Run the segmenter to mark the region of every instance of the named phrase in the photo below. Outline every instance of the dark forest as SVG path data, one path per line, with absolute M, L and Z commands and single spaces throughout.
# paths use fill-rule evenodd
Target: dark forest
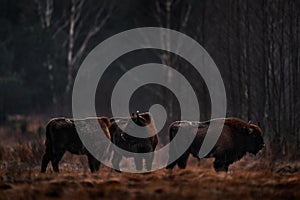
M 217 65 L 225 85 L 227 101 L 227 117 L 235 117 L 257 124 L 261 127 L 266 147 L 261 154 L 259 167 L 255 170 L 257 174 L 244 175 L 240 170 L 250 162 L 254 162 L 253 157 L 247 158 L 231 169 L 238 171 L 232 179 L 241 177 L 266 181 L 263 177 L 264 172 L 260 167 L 268 171 L 270 177 L 277 178 L 279 172 L 285 171 L 299 173 L 300 143 L 300 0 L 294 0 L 181 0 L 133 0 L 129 1 L 113 0 L 21 0 L 0 0 L 0 140 L 0 169 L 1 173 L 0 184 L 0 195 L 4 194 L 8 199 L 13 193 L 6 193 L 6 186 L 14 189 L 13 183 L 6 178 L 10 164 L 17 159 L 17 164 L 12 173 L 17 176 L 23 168 L 37 174 L 44 148 L 46 123 L 52 118 L 62 116 L 72 118 L 72 91 L 76 75 L 83 61 L 93 48 L 111 36 L 130 29 L 142 27 L 163 27 L 181 32 L 196 40 L 208 53 Z M 195 89 L 201 111 L 201 121 L 210 120 L 211 104 L 207 88 L 201 76 L 195 74 L 187 61 L 170 52 L 154 49 L 134 51 L 120 57 L 111 64 L 99 83 L 95 99 L 97 114 L 101 116 L 113 117 L 110 108 L 110 100 L 113 88 L 120 76 L 135 66 L 151 62 L 164 64 L 190 76 L 189 80 Z M 178 120 L 178 103 L 173 95 L 163 87 L 149 85 L 136 91 L 129 106 L 130 112 L 141 111 L 149 111 L 150 104 L 160 104 L 166 108 L 168 119 L 159 134 L 161 145 L 168 143 L 168 126 L 173 121 Z M 96 181 L 90 183 L 93 187 L 88 188 L 91 194 L 108 197 L 106 191 L 111 191 L 123 181 L 137 180 L 144 176 L 125 174 L 124 176 L 113 174 L 108 186 L 103 187 Z M 273 196 L 268 196 L 276 186 L 266 186 L 260 197 L 247 192 L 248 198 L 285 198 L 288 193 L 292 199 L 300 196 L 299 192 L 295 193 L 295 188 L 299 186 L 300 177 L 290 175 L 295 180 L 289 190 L 284 187 L 285 180 L 282 180 L 283 192 Z M 210 172 L 215 180 L 224 181 L 224 185 L 220 186 L 226 198 L 238 198 L 241 194 L 231 195 L 237 187 L 231 185 L 226 193 L 226 184 L 233 184 L 226 175 L 215 174 Z M 161 189 L 153 188 L 149 190 L 159 190 L 154 198 L 195 198 L 199 196 L 190 191 L 191 196 L 178 192 L 179 196 L 168 196 L 168 189 Z M 176 173 L 180 175 L 176 180 L 179 184 L 185 181 L 184 177 L 191 179 L 197 164 L 193 159 L 189 174 Z M 87 165 L 68 154 L 64 159 L 65 163 L 71 163 L 75 160 L 83 166 L 88 174 Z M 52 185 L 48 196 L 67 197 L 56 191 L 56 186 Z M 95 176 L 81 174 L 81 179 L 102 179 L 101 172 Z M 162 174 L 154 174 L 154 179 L 160 179 L 167 188 L 169 179 L 161 178 Z M 127 198 L 146 196 L 135 192 L 133 197 L 120 187 Z M 72 165 L 63 169 L 68 173 L 74 169 L 83 171 Z M 200 163 L 200 174 L 205 174 L 206 164 Z M 35 193 L 30 192 L 22 194 L 25 200 Z M 152 184 L 150 178 L 140 184 Z M 103 191 L 96 193 L 96 186 L 102 187 Z M 172 74 L 165 78 L 172 83 Z M 60 176 L 60 180 L 67 176 L 76 176 L 71 174 Z M 244 184 L 243 178 L 234 183 Z M 55 180 L 54 175 L 48 175 L 50 180 Z M 214 195 L 210 198 L 217 199 L 223 197 Z M 146 102 L 146 105 L 139 105 L 140 101 Z M 30 163 L 28 168 L 21 163 Z M 194 179 L 190 184 L 197 185 Z M 80 188 L 87 189 L 83 183 Z M 214 184 L 209 181 L 202 184 Z M 95 196 L 83 196 L 91 199 Z M 109 168 L 104 172 L 109 175 Z

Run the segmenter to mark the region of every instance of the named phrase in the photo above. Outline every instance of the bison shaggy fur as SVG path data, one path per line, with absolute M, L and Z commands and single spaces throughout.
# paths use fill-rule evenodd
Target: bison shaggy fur
M 262 131 L 260 127 L 254 124 L 246 122 L 240 119 L 236 118 L 226 118 L 224 119 L 214 119 L 209 121 L 203 122 L 179 121 L 173 122 L 169 127 L 169 132 L 170 142 L 175 137 L 177 132 L 180 126 L 182 129 L 184 134 L 193 134 L 193 138 L 196 131 L 196 135 L 192 143 L 186 151 L 176 160 L 168 165 L 166 169 L 173 169 L 177 164 L 179 168 L 185 169 L 188 158 L 190 154 L 199 159 L 198 155 L 201 146 L 207 133 L 208 127 L 212 125 L 212 131 L 207 134 L 214 134 L 214 127 L 224 121 L 224 126 L 220 136 L 217 141 L 212 150 L 204 158 L 216 158 L 213 164 L 216 171 L 228 171 L 229 165 L 236 161 L 240 159 L 247 153 L 257 154 L 265 145 L 262 135 Z M 170 150 L 169 157 L 176 155 L 176 143 Z
M 145 156 L 141 156 L 143 155 L 137 153 L 149 153 L 154 151 L 158 143 L 158 139 L 156 127 L 153 119 L 150 113 L 146 112 L 147 113 L 134 114 L 130 117 L 124 118 L 111 118 L 111 125 L 109 129 L 111 136 L 112 143 L 113 143 L 119 148 L 128 152 L 136 153 L 134 157 L 135 165 L 137 171 L 142 170 L 143 166 L 143 160 L 145 160 L 147 170 L 151 170 L 153 159 L 153 155 Z M 119 151 L 115 146 L 113 149 L 114 152 L 112 160 L 112 165 L 116 171 L 120 171 L 119 165 L 121 160 L 123 156 L 129 157 L 133 155 L 130 153 L 126 153 Z M 129 134 L 133 131 L 137 131 L 133 127 L 133 122 L 137 125 L 145 128 L 146 133 L 150 137 L 143 138 L 135 137 Z M 122 126 L 122 130 L 120 127 L 118 126 Z
M 42 160 L 41 168 L 41 172 L 45 172 L 48 164 L 51 160 L 52 167 L 55 172 L 59 172 L 59 168 L 58 166 L 59 162 L 66 151 L 68 151 L 73 154 L 82 155 L 87 155 L 90 169 L 92 173 L 100 169 L 100 162 L 92 155 L 88 151 L 84 146 L 77 132 L 74 121 L 73 119 L 61 118 L 54 118 L 49 121 L 46 127 L 46 143 L 45 141 L 46 148 L 45 153 Z M 110 125 L 109 119 L 105 117 L 99 117 L 92 119 L 93 118 L 79 120 L 75 120 L 79 123 L 84 124 L 88 127 L 91 121 L 92 120 L 99 123 L 105 135 L 110 139 L 109 127 Z

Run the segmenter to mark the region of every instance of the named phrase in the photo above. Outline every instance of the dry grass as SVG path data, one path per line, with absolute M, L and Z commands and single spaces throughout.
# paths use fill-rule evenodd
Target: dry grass
M 97 198 L 106 199 L 141 199 L 145 200 L 152 199 L 232 199 L 300 199 L 300 171 L 299 163 L 277 163 L 271 165 L 262 152 L 256 156 L 248 155 L 238 162 L 231 166 L 228 173 L 216 173 L 212 167 L 212 159 L 203 160 L 199 163 L 194 159 L 190 159 L 187 169 L 183 170 L 174 170 L 172 174 L 167 170 L 163 169 L 150 173 L 140 174 L 118 173 L 104 166 L 95 174 L 90 174 L 87 164 L 87 160 L 85 156 L 73 156 L 67 153 L 63 158 L 60 165 L 61 173 L 57 174 L 52 172 L 50 165 L 46 174 L 39 173 L 41 159 L 44 149 L 44 137 L 37 134 L 38 125 L 29 125 L 26 133 L 21 133 L 19 126 L 13 127 L 0 127 L 0 199 L 93 199 Z
M 280 175 L 272 172 L 256 171 L 248 171 L 240 170 L 229 173 L 215 173 L 212 169 L 190 166 L 185 170 L 175 170 L 171 176 L 167 170 L 159 170 L 151 173 L 143 174 L 133 174 L 112 172 L 109 168 L 104 167 L 97 173 L 91 174 L 82 170 L 66 170 L 65 172 L 58 174 L 53 173 L 41 174 L 36 170 L 24 170 L 21 172 L 2 169 L 0 172 L 0 199 L 39 199 L 44 198 L 75 199 L 90 199 L 94 198 L 109 199 L 159 199 L 163 198 L 168 199 L 197 199 L 201 198 L 210 199 L 259 199 L 263 198 L 272 199 L 299 199 L 300 195 L 300 173 Z

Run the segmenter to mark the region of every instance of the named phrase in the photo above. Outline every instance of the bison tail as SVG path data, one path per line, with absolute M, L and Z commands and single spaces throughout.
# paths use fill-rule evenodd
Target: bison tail
M 51 132 L 50 134 L 51 130 L 50 125 L 49 123 L 46 128 L 46 136 L 45 145 L 46 147 L 50 147 L 51 145 Z
M 169 135 L 169 159 L 168 163 L 170 163 L 167 167 L 167 169 L 173 169 L 174 167 L 177 163 L 178 162 L 176 158 L 178 158 L 177 145 L 174 141 L 172 142 L 171 142 L 174 138 L 175 137 L 178 130 L 178 128 L 172 124 L 169 127 L 168 131 Z

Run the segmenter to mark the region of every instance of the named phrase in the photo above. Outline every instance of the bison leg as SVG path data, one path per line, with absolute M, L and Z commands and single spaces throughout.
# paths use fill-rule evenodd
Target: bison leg
M 51 155 L 49 151 L 48 150 L 47 148 L 46 151 L 42 159 L 41 170 L 42 173 L 45 173 L 46 171 L 47 166 L 51 159 Z
M 166 169 L 171 169 L 171 170 L 176 166 L 177 162 L 177 160 L 175 161 L 170 164 L 166 166 Z
M 152 168 L 152 165 L 154 157 L 154 156 L 153 152 L 152 154 L 150 154 L 145 157 L 146 168 L 149 172 Z
M 179 160 L 180 155 L 177 150 L 177 146 L 176 144 L 171 142 L 170 144 L 169 155 L 169 161 L 167 161 L 171 164 L 167 165 L 166 169 L 171 169 L 171 170 L 175 167 Z M 170 142 L 173 138 L 174 137 L 176 136 L 171 136 L 170 134 Z M 177 133 L 171 133 L 175 135 Z M 171 162 L 172 161 L 174 162 Z
M 51 161 L 54 172 L 59 172 L 59 168 L 58 166 L 59 162 L 64 154 L 66 152 L 64 151 L 59 151 L 61 152 L 54 153 Z
M 90 154 L 88 154 L 88 160 L 90 169 L 92 173 L 93 173 L 99 170 L 100 166 L 100 162 Z
M 176 165 L 177 164 L 179 168 L 183 169 L 186 168 L 187 161 L 189 156 L 189 151 L 187 151 L 176 160 L 168 165 L 167 165 L 166 169 L 168 169 L 172 170 Z
M 138 171 L 142 170 L 143 166 L 143 157 L 142 159 L 141 155 L 136 154 L 138 155 L 134 156 L 135 166 L 136 164 L 136 170 L 138 170 Z
M 181 156 L 180 157 L 177 161 L 177 164 L 180 169 L 185 169 L 186 167 L 189 155 L 189 151 L 187 151 Z
M 118 154 L 115 150 L 112 160 L 112 165 L 115 170 L 115 171 L 120 172 L 120 168 L 119 165 L 122 158 L 122 155 Z
M 224 161 L 216 159 L 213 164 L 214 164 L 214 168 L 216 172 L 224 171 L 226 172 L 228 171 L 229 163 L 226 161 Z

